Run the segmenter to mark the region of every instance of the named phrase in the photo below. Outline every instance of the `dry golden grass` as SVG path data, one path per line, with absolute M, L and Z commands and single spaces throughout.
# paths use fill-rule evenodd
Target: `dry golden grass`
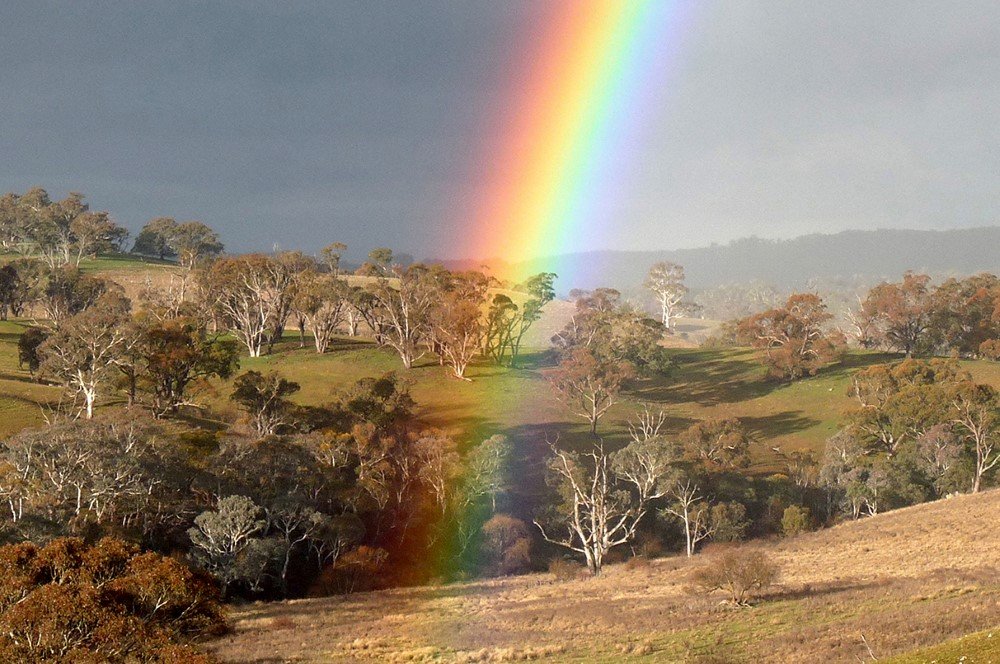
M 640 566 L 614 565 L 599 578 L 558 581 L 549 573 L 447 586 L 412 588 L 323 599 L 252 605 L 234 612 L 234 633 L 209 645 L 223 660 L 236 662 L 319 661 L 368 662 L 384 661 L 475 662 L 542 660 L 548 662 L 634 661 L 679 662 L 851 662 L 866 655 L 862 634 L 879 658 L 906 652 L 1000 624 L 1000 535 L 994 525 L 1000 509 L 1000 491 L 923 505 L 783 541 L 760 544 L 782 567 L 781 583 L 752 608 L 735 609 L 720 603 L 721 597 L 691 594 L 688 581 L 691 570 L 712 555 L 709 551 L 689 561 L 678 556 Z

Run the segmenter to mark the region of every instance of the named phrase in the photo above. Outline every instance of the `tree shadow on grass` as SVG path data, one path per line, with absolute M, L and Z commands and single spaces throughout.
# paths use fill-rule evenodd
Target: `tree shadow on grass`
M 706 406 L 744 401 L 765 395 L 780 387 L 781 383 L 764 380 L 763 372 L 752 351 L 745 350 L 737 351 L 698 350 L 674 352 L 670 355 L 675 367 L 666 375 L 659 375 L 637 381 L 631 393 L 638 400 L 668 405 L 694 402 Z
M 767 439 L 790 434 L 807 429 L 818 424 L 818 420 L 804 416 L 801 411 L 785 411 L 765 416 L 757 417 L 741 417 L 740 420 L 746 428 L 756 439 Z

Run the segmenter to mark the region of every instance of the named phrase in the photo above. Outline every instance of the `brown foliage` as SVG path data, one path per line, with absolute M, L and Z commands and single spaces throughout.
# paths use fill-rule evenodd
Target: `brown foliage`
M 724 590 L 728 595 L 729 600 L 739 606 L 746 606 L 752 597 L 768 587 L 777 580 L 780 568 L 761 551 L 734 549 L 724 553 L 703 567 L 696 570 L 692 576 L 692 581 L 705 592 Z
M 794 380 L 807 375 L 814 375 L 822 368 L 839 361 L 845 347 L 845 341 L 841 333 L 825 331 L 825 326 L 832 318 L 821 298 L 814 294 L 792 294 L 783 307 L 773 309 L 748 317 L 738 323 L 738 337 L 764 352 L 762 360 L 771 378 L 785 380 Z
M 0 661 L 36 662 L 52 660 L 118 662 L 132 661 L 185 662 L 210 662 L 210 658 L 197 652 L 187 642 L 197 637 L 220 634 L 226 629 L 214 583 L 178 562 L 152 553 L 141 554 L 137 547 L 118 540 L 104 539 L 91 546 L 78 539 L 64 538 L 41 548 L 29 543 L 0 547 Z

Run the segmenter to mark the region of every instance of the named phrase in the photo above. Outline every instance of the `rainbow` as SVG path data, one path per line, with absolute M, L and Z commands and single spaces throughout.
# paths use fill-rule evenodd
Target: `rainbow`
M 508 79 L 498 112 L 486 120 L 474 159 L 475 179 L 483 187 L 470 210 L 462 210 L 465 228 L 472 224 L 466 255 L 480 259 L 497 259 L 506 264 L 530 261 L 530 271 L 557 271 L 564 291 L 574 286 L 572 266 L 550 262 L 552 256 L 606 244 L 615 231 L 615 219 L 627 194 L 630 177 L 641 165 L 642 143 L 655 115 L 662 113 L 661 102 L 689 19 L 687 6 L 674 0 L 554 0 L 530 5 L 536 27 L 510 45 L 517 57 L 504 71 Z M 455 540 L 445 537 L 436 560 L 442 570 L 457 564 Z M 506 466 L 507 485 L 515 489 L 521 480 L 514 468 Z M 459 517 L 474 523 L 483 516 L 472 511 Z M 528 275 L 498 272 L 498 276 L 517 278 Z
M 689 6 L 675 0 L 563 0 L 532 5 L 543 14 L 523 43 L 514 44 L 521 56 L 511 67 L 500 112 L 488 121 L 476 163 L 485 182 L 464 222 L 472 225 L 470 256 L 512 263 L 607 245 L 632 175 L 640 165 L 636 158 L 653 116 L 662 112 L 660 105 L 690 16 Z M 572 286 L 570 274 L 561 273 L 558 265 L 546 265 L 547 269 L 560 273 L 562 286 Z

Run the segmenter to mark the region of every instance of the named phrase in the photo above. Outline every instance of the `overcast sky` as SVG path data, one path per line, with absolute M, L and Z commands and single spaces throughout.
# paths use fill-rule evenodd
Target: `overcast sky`
M 43 185 L 58 197 L 76 189 L 133 231 L 154 215 L 202 220 L 219 230 L 230 250 L 312 249 L 332 241 L 347 241 L 355 256 L 381 244 L 422 257 L 460 254 L 462 229 L 453 211 L 477 190 L 469 157 L 484 117 L 502 105 L 507 62 L 523 48 L 538 4 L 497 0 L 287 3 L 217 2 L 4 2 L 0 6 L 0 191 Z M 692 247 L 749 235 L 776 237 L 868 227 L 941 228 L 992 225 L 1000 218 L 1000 5 L 996 0 L 836 2 L 700 0 L 689 18 L 663 100 L 642 137 L 627 195 L 613 211 L 613 230 L 601 240 L 614 249 Z

